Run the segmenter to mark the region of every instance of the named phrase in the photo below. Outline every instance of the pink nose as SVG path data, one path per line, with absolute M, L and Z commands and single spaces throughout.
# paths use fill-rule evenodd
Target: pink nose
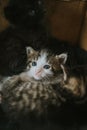
M 35 74 L 38 76 L 41 74 L 42 70 L 43 69 L 39 69 Z

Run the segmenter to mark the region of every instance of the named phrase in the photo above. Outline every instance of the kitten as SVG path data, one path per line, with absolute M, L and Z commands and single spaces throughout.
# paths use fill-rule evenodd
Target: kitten
M 44 15 L 46 12 L 46 8 L 44 4 L 45 4 L 44 1 L 45 0 L 36 0 L 38 1 L 32 0 L 9 0 L 9 2 L 7 6 L 6 6 L 4 10 L 6 18 L 10 21 L 10 23 L 15 25 L 16 26 L 23 27 L 27 29 L 35 29 L 42 24 L 42 22 Z
M 69 94 L 72 98 L 72 96 L 75 98 L 79 99 L 83 98 L 86 92 L 86 85 L 87 77 L 86 75 L 87 69 L 83 67 L 82 68 L 76 67 L 75 69 L 75 67 L 71 69 L 65 66 L 65 64 L 67 60 L 67 54 L 56 55 L 56 56 L 50 54 L 50 56 L 47 51 L 43 50 L 39 53 L 32 49 L 33 48 L 28 47 L 27 50 L 27 55 L 28 59 L 27 63 L 26 76 L 24 76 L 24 79 L 28 80 L 27 77 L 32 77 L 37 80 L 43 80 L 43 78 L 45 82 L 45 79 L 49 80 L 50 84 L 53 82 L 55 85 L 57 82 L 59 90 L 61 88 L 65 90 L 66 91 L 66 95 L 68 95 L 69 92 L 71 94 Z M 85 73 L 83 76 L 83 72 L 85 71 Z M 61 77 L 61 72 L 63 72 L 62 75 Z M 64 97 L 63 93 L 62 96 Z M 33 56 L 34 58 L 34 59 L 32 58 Z M 48 58 L 48 61 L 47 59 L 45 58 Z M 35 58 L 34 56 L 35 54 Z M 58 61 L 57 59 L 58 57 Z M 45 61 L 47 60 L 47 62 Z M 28 70 L 29 68 L 29 72 Z M 57 80 L 54 80 L 55 79 Z M 46 82 L 47 84 L 47 81 Z
M 74 97 L 76 102 L 80 99 L 84 97 L 86 91 L 85 88 L 85 83 L 82 76 L 81 75 L 77 76 L 78 72 L 77 74 L 75 70 L 73 73 L 73 70 L 69 69 L 65 66 L 65 64 L 67 60 L 67 54 L 65 53 L 58 55 L 54 55 L 50 53 L 46 50 L 41 50 L 40 52 L 36 51 L 32 48 L 31 47 L 27 47 L 27 66 L 24 72 L 18 75 L 14 76 L 13 76 L 6 81 L 2 86 L 3 97 L 2 106 L 5 111 L 6 112 L 10 114 L 8 115 L 15 118 L 31 113 L 29 112 L 34 112 L 39 115 L 40 114 L 47 111 L 47 110 L 50 105 L 57 106 L 55 107 L 61 106 L 61 104 L 65 102 L 73 97 Z M 65 90 L 65 94 L 64 92 Z
M 41 113 L 43 113 L 43 111 L 47 111 L 48 106 L 51 105 L 55 106 L 60 106 L 61 102 L 63 102 L 66 100 L 62 98 L 60 94 L 58 94 L 53 87 L 54 84 L 57 84 L 57 86 L 59 82 L 63 80 L 63 71 L 61 65 L 65 64 L 67 59 L 67 54 L 65 53 L 58 55 L 53 55 L 46 50 L 41 50 L 40 52 L 36 51 L 32 48 L 31 47 L 27 47 L 27 66 L 24 72 L 18 75 L 14 76 L 13 76 L 4 83 L 2 87 L 3 97 L 2 105 L 4 109 L 7 113 L 11 113 L 9 115 L 13 117 L 21 116 L 25 114 L 33 111 L 40 114 Z

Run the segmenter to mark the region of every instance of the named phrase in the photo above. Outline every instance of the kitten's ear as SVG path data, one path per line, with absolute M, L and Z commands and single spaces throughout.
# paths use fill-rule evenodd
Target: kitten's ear
M 56 55 L 56 59 L 57 57 L 60 63 L 61 64 L 65 64 L 67 60 L 67 53 L 63 53 L 59 55 Z
M 26 52 L 28 56 L 28 54 L 32 54 L 36 51 L 31 47 L 26 47 Z
M 67 53 L 63 53 L 59 55 L 59 60 L 61 64 L 65 64 L 67 60 Z

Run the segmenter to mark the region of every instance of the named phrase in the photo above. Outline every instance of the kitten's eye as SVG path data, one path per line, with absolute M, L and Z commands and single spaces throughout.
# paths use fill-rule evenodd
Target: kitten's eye
M 45 69 L 49 69 L 50 67 L 50 65 L 44 65 L 43 69 L 44 68 Z
M 32 62 L 32 66 L 36 66 L 38 64 L 35 62 L 36 61 Z

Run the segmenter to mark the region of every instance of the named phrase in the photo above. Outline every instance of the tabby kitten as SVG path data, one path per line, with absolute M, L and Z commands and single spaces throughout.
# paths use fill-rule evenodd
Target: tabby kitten
M 63 100 L 63 102 L 65 101 L 58 92 L 56 92 L 53 86 L 54 85 L 55 85 L 62 81 L 64 77 L 63 71 L 61 65 L 65 64 L 65 63 L 67 59 L 67 54 L 64 53 L 59 55 L 53 55 L 49 52 L 46 50 L 41 50 L 40 52 L 36 51 L 32 48 L 31 47 L 27 47 L 27 66 L 24 72 L 18 75 L 14 76 L 13 76 L 3 83 L 2 87 L 3 97 L 2 105 L 3 109 L 7 112 L 7 115 L 9 112 L 9 116 L 11 116 L 15 118 L 29 113 L 31 112 L 35 112 L 39 114 L 45 112 L 43 111 L 47 111 L 48 106 L 51 105 L 55 106 L 60 106 L 60 105 Z
M 27 48 L 27 53 L 28 59 L 27 64 L 27 68 L 26 70 L 27 72 L 25 77 L 31 77 L 37 80 L 44 80 L 44 83 L 46 79 L 46 84 L 49 80 L 50 84 L 57 84 L 55 83 L 59 84 L 57 85 L 59 89 L 61 88 L 65 89 L 67 95 L 69 92 L 71 97 L 73 97 L 71 96 L 78 98 L 78 99 L 83 98 L 86 92 L 87 76 L 86 71 L 87 73 L 87 69 L 83 67 L 75 67 L 71 69 L 65 66 L 65 64 L 67 60 L 67 54 L 63 53 L 64 54 L 56 55 L 56 56 L 49 53 L 45 50 L 43 50 L 39 53 L 40 52 L 37 52 L 31 48 Z M 34 59 L 32 57 L 34 53 L 36 53 Z M 31 54 L 31 59 L 30 56 L 30 52 Z M 85 70 L 85 74 L 83 74 L 84 72 Z M 64 96 L 63 93 L 62 96 Z M 28 70 L 29 68 L 29 72 Z
M 27 47 L 27 66 L 24 72 L 18 75 L 10 77 L 6 80 L 4 81 L 2 86 L 3 98 L 2 105 L 4 110 L 8 113 L 10 113 L 9 115 L 16 118 L 17 117 L 33 112 L 40 114 L 47 110 L 47 109 L 49 105 L 60 106 L 62 102 L 65 102 L 66 100 L 71 98 L 74 97 L 76 102 L 77 102 L 77 99 L 79 99 L 83 98 L 86 92 L 86 83 L 84 79 L 83 75 L 79 75 L 78 71 L 74 70 L 68 69 L 65 65 L 67 58 L 67 54 L 64 53 L 59 55 L 53 55 L 46 50 L 41 50 L 40 52 L 36 51 L 32 48 L 31 47 Z

